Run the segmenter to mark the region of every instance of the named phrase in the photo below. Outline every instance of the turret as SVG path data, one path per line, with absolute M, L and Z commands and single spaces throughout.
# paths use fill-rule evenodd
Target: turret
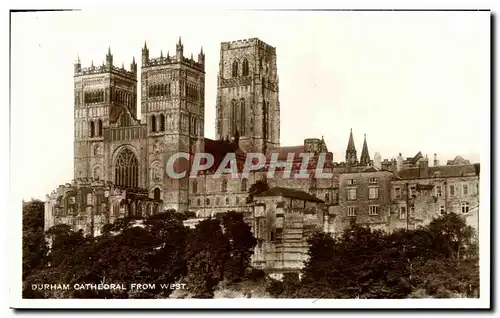
M 177 61 L 181 61 L 183 56 L 183 45 L 181 41 L 181 37 L 179 37 L 179 40 L 176 46 L 176 59 Z
M 113 55 L 111 53 L 110 47 L 108 47 L 108 52 L 106 56 L 106 66 L 109 68 L 113 66 Z
M 403 158 L 401 153 L 399 153 L 398 157 L 396 159 L 396 169 L 398 172 L 402 170 L 403 166 Z
M 133 60 L 130 66 L 131 72 L 135 74 L 137 74 L 137 65 L 135 61 L 135 57 L 133 57 Z
M 201 50 L 199 54 L 198 55 L 198 63 L 203 64 L 204 64 L 205 60 L 205 55 L 203 51 L 203 47 L 201 47 Z
M 149 49 L 147 47 L 146 41 L 142 50 L 142 66 L 146 66 L 148 64 L 149 60 Z
M 81 72 L 81 64 L 79 56 L 77 56 L 77 59 L 74 65 L 74 72 L 77 73 Z
M 433 165 L 436 166 L 434 167 L 439 166 L 439 162 L 437 157 L 437 153 L 434 153 L 434 160 Z

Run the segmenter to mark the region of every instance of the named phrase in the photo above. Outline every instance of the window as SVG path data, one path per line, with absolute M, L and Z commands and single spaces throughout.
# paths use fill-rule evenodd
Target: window
M 377 187 L 378 188 L 373 187 L 371 188 L 369 188 L 369 199 L 378 199 L 379 193 L 378 194 L 379 188 Z
M 395 189 L 394 187 L 394 195 L 395 199 L 397 199 L 401 198 L 401 189 L 400 187 L 396 187 Z
M 351 188 L 353 189 L 348 189 L 347 192 L 347 199 L 350 200 L 356 200 L 356 195 L 357 193 L 356 188 Z
M 454 185 L 450 185 L 450 196 L 454 196 L 455 194 L 455 186 Z
M 409 191 L 410 197 L 412 197 L 416 196 L 416 185 L 415 187 L 414 185 L 410 187 L 410 193 Z
M 220 199 L 218 196 L 216 199 L 216 204 L 215 202 L 216 206 L 218 206 L 220 205 Z
M 97 122 L 97 134 L 98 136 L 102 136 L 103 132 L 102 122 L 100 118 Z
M 468 184 L 463 184 L 463 195 L 468 195 Z
M 275 239 L 275 234 L 273 230 L 271 230 L 270 233 L 270 240 L 272 243 Z
M 238 62 L 236 61 L 234 61 L 232 65 L 232 77 L 237 77 L 238 75 Z
M 197 181 L 195 181 L 197 180 L 193 181 L 192 186 L 192 190 L 193 194 L 196 194 L 197 192 Z
M 229 205 L 229 198 L 226 197 L 225 200 L 226 205 Z
M 206 198 L 206 205 L 209 206 L 210 204 L 210 199 L 208 198 Z
M 354 179 L 348 179 L 348 185 L 352 185 L 356 184 L 356 180 Z
M 442 187 L 443 186 L 440 185 L 436 186 L 436 195 L 439 197 L 443 196 L 442 195 Z
M 90 137 L 94 137 L 95 135 L 95 125 L 93 121 L 90 121 Z
M 221 191 L 224 192 L 228 191 L 227 190 L 227 181 L 228 180 L 224 179 L 222 181 Z
M 325 196 L 325 203 L 329 203 L 330 199 L 330 197 L 329 193 L 326 193 Z
M 197 205 L 200 206 L 201 205 L 201 201 L 199 197 L 197 200 Z
M 139 170 L 139 164 L 137 159 L 133 152 L 128 148 L 124 148 L 126 149 L 122 150 L 116 160 L 115 167 L 115 183 L 117 186 L 121 186 L 129 188 L 138 188 Z
M 377 183 L 377 178 L 371 177 L 373 178 L 369 178 L 369 183 L 373 184 L 376 183 Z
M 352 216 L 356 216 L 356 207 L 348 207 L 347 214 L 347 216 L 354 217 Z
M 161 190 L 159 188 L 155 188 L 154 191 L 154 200 L 158 201 L 161 200 Z
M 410 207 L 410 216 L 414 216 L 415 212 L 415 208 L 414 207 Z
M 152 114 L 150 122 L 151 126 L 151 132 L 156 132 L 156 117 L 153 115 Z
M 369 215 L 378 215 L 379 213 L 379 206 L 369 206 Z
M 87 196 L 87 205 L 92 205 L 93 201 L 92 203 L 92 193 L 88 193 Z
M 439 209 L 440 214 L 445 214 L 445 206 L 443 205 L 441 205 Z
M 242 64 L 242 68 L 243 76 L 248 76 L 249 74 L 249 65 L 247 60 L 245 59 L 244 59 Z
M 401 219 L 405 219 L 407 218 L 406 207 L 401 206 L 399 209 L 399 218 Z
M 165 116 L 162 114 L 160 114 L 159 119 L 159 131 L 164 131 L 165 129 Z
M 461 207 L 462 214 L 463 213 L 468 213 L 469 211 L 469 203 L 467 202 L 462 202 Z

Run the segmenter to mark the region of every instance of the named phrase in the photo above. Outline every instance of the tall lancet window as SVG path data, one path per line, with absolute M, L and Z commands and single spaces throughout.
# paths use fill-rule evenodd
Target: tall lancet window
M 138 186 L 139 164 L 137 159 L 133 152 L 130 149 L 126 148 L 121 151 L 116 160 L 115 169 L 115 184 L 119 186 L 130 188 L 137 188 Z
M 249 74 L 249 65 L 247 59 L 244 59 L 242 63 L 242 70 L 243 76 L 248 76 Z
M 269 131 L 268 133 L 269 128 L 268 121 L 268 102 L 264 101 L 263 104 L 263 135 L 264 139 L 268 140 Z
M 232 77 L 238 77 L 238 62 L 236 59 L 232 64 Z
M 242 98 L 240 101 L 240 123 L 238 129 L 240 136 L 242 136 L 245 134 L 246 118 L 246 114 L 245 99 Z
M 238 115 L 238 106 L 236 100 L 232 100 L 231 103 L 231 133 L 234 135 L 236 131 L 237 127 Z

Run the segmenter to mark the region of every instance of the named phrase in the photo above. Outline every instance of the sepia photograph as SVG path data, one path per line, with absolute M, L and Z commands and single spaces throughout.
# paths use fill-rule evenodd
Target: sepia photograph
M 229 10 L 209 8 L 129 7 L 73 10 L 10 12 L 10 109 L 11 205 L 12 223 L 7 224 L 11 242 L 11 307 L 20 308 L 311 308 L 350 309 L 371 308 L 490 308 L 491 213 L 490 208 L 491 12 L 486 10 L 455 11 L 299 10 Z

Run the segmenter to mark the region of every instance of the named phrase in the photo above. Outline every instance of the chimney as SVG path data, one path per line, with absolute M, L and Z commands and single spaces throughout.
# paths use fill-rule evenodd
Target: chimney
M 401 153 L 400 152 L 396 160 L 396 169 L 398 172 L 402 170 L 403 166 L 403 158 Z
M 436 166 L 434 167 L 439 166 L 439 162 L 437 158 L 437 154 L 435 152 L 434 154 L 434 160 L 433 165 Z
M 374 156 L 374 165 L 377 169 L 381 169 L 382 168 L 381 157 L 380 153 L 376 152 Z
M 420 177 L 427 178 L 428 176 L 428 158 L 426 154 L 426 157 L 419 162 L 419 173 Z

